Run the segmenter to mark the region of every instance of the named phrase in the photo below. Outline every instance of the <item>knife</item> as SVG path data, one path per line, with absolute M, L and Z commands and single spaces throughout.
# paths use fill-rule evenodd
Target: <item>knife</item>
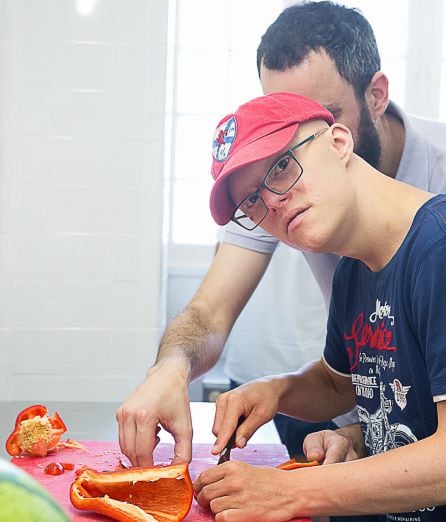
M 222 451 L 220 452 L 219 457 L 217 464 L 218 465 L 219 465 L 230 460 L 230 454 L 231 450 L 235 445 L 236 438 L 236 434 L 237 430 L 242 423 L 247 419 L 243 416 L 243 415 L 239 417 L 237 425 L 233 433 Z

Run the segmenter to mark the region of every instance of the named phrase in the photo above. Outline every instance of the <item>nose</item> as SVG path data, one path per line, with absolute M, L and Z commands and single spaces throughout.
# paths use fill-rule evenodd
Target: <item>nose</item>
M 283 194 L 277 194 L 271 191 L 266 188 L 262 188 L 261 192 L 261 196 L 265 203 L 268 208 L 272 210 L 277 210 L 285 205 L 289 200 L 291 195 L 290 191 Z

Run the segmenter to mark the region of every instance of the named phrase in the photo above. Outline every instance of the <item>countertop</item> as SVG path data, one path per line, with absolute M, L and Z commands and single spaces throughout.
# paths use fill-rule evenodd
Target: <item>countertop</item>
M 114 415 L 121 404 L 113 402 L 70 402 L 53 401 L 44 403 L 51 415 L 57 410 L 68 427 L 67 436 L 77 440 L 117 441 L 117 424 Z M 193 440 L 194 444 L 212 444 L 215 440 L 212 431 L 212 426 L 215 408 L 215 404 L 208 402 L 191 402 L 191 409 L 194 432 Z M 17 414 L 32 403 L 19 401 L 0 401 L 0 456 L 10 459 L 5 450 L 5 442 L 13 428 Z M 280 438 L 273 422 L 271 421 L 259 429 L 250 440 L 249 444 L 280 444 Z M 160 434 L 161 442 L 166 443 L 172 442 L 171 435 L 162 430 Z M 312 522 L 329 522 L 325 517 L 314 517 Z

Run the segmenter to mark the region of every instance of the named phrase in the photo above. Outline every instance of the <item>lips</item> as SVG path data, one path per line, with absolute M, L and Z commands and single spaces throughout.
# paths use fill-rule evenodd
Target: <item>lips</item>
M 286 214 L 283 220 L 285 230 L 288 234 L 291 225 L 297 217 L 301 215 L 307 210 L 308 210 L 308 207 L 304 207 L 306 208 L 302 208 L 294 209 Z

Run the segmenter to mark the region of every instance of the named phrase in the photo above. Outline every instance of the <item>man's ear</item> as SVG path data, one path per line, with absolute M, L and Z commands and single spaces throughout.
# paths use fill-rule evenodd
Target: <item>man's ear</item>
M 345 165 L 347 165 L 351 158 L 353 153 L 354 145 L 353 138 L 351 133 L 349 129 L 344 125 L 336 121 L 330 128 L 331 134 L 333 139 L 332 141 L 332 145 L 336 150 L 337 154 Z
M 378 71 L 373 76 L 365 92 L 365 99 L 373 121 L 376 121 L 386 110 L 389 102 L 388 87 L 388 77 L 382 72 Z

